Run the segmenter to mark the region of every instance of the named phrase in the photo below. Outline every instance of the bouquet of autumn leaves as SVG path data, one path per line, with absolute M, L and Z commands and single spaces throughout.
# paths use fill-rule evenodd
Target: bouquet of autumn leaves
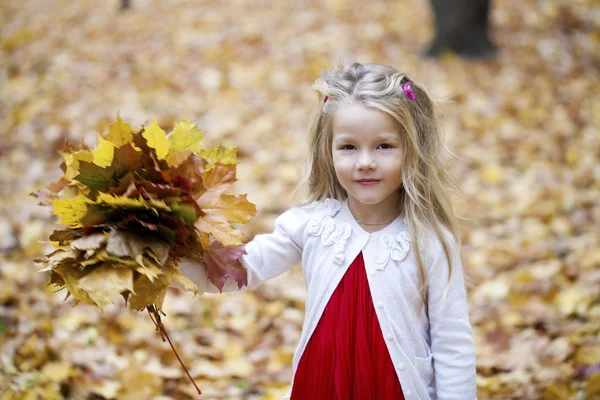
M 202 149 L 202 134 L 190 120 L 177 123 L 168 135 L 154 122 L 136 132 L 118 116 L 106 135 L 100 136 L 98 146 L 92 150 L 85 147 L 67 146 L 61 154 L 64 160 L 61 167 L 64 174 L 60 180 L 35 193 L 42 204 L 51 206 L 65 228 L 54 231 L 49 238 L 57 250 L 35 261 L 44 265 L 43 271 L 51 271 L 50 283 L 66 289 L 76 302 L 104 307 L 122 295 L 131 309 L 140 310 L 146 308 L 162 333 L 167 334 L 159 318 L 167 288 L 177 280 L 187 289 L 197 292 L 195 284 L 180 272 L 177 265 L 183 256 L 193 258 L 205 271 L 207 277 L 220 290 L 229 278 L 235 280 L 240 287 L 247 284 L 246 270 L 238 259 L 244 252 L 240 233 L 231 223 L 246 223 L 256 212 L 255 206 L 242 195 L 237 196 L 223 193 L 236 181 L 236 149 L 221 147 L 208 151 Z

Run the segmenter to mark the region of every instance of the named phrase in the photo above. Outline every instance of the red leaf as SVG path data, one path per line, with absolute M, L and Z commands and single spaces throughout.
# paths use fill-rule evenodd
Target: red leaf
M 210 251 L 206 252 L 203 257 L 203 262 L 207 269 L 207 277 L 221 292 L 226 282 L 231 279 L 237 282 L 239 288 L 247 284 L 247 271 L 239 259 L 244 254 L 246 254 L 245 245 L 229 246 L 223 246 L 220 241 L 215 239 L 211 243 Z

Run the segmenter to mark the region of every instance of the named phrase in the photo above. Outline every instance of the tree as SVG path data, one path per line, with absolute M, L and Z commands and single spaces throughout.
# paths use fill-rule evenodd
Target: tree
M 490 40 L 488 31 L 489 25 L 490 0 L 430 0 L 433 9 L 436 32 L 435 37 L 426 51 L 426 55 L 436 57 L 448 50 L 453 51 L 465 58 L 487 58 L 493 56 L 497 48 Z
M 122 11 L 129 9 L 131 6 L 131 1 L 129 0 L 121 0 L 121 4 L 120 9 Z

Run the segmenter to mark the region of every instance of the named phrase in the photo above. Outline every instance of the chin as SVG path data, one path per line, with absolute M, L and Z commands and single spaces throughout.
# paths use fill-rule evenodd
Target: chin
M 376 205 L 382 202 L 385 199 L 379 198 L 367 198 L 355 197 L 356 200 L 361 203 L 367 205 Z

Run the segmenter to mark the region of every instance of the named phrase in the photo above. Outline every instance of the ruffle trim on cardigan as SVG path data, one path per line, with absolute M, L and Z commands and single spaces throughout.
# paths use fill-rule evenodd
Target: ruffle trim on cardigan
M 327 198 L 316 209 L 308 224 L 308 229 L 309 233 L 315 236 L 320 236 L 322 244 L 326 246 L 333 245 L 333 259 L 336 264 L 341 265 L 345 259 L 344 249 L 348 239 L 352 231 L 351 227 L 349 223 L 341 223 L 335 224 L 333 217 L 338 213 L 341 208 L 340 202 L 335 199 Z
M 391 234 L 386 234 L 380 237 L 379 241 L 380 243 L 380 253 L 375 259 L 376 269 L 380 270 L 384 270 L 390 258 L 397 261 L 401 261 L 407 256 L 410 246 L 409 244 L 410 240 L 410 236 L 408 232 L 404 231 L 399 233 L 395 236 Z
M 377 264 L 376 269 L 380 270 L 384 270 L 390 259 L 401 261 L 407 257 L 410 248 L 411 236 L 411 231 L 406 216 L 402 220 L 407 229 L 408 230 L 395 234 L 388 234 L 384 235 L 379 238 L 380 249 L 380 253 L 375 259 L 375 263 Z M 421 240 L 419 243 L 419 249 L 423 250 L 426 244 Z

